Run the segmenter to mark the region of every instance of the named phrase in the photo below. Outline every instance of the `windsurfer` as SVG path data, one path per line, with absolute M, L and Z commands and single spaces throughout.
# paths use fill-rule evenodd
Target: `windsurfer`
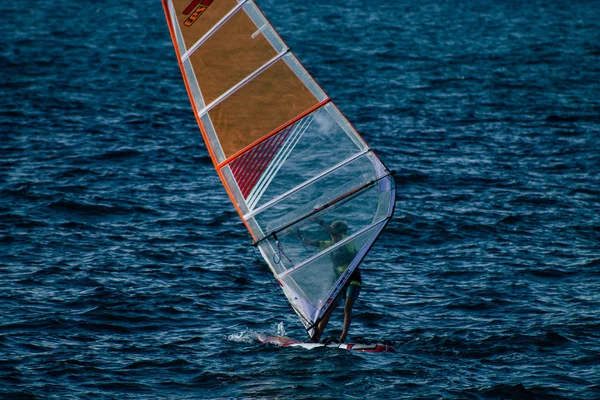
M 352 309 L 356 300 L 360 294 L 362 281 L 361 274 L 358 266 L 349 278 L 347 283 L 337 296 L 332 305 L 325 313 L 316 326 L 315 331 L 311 339 L 315 342 L 319 342 L 322 334 L 327 326 L 332 312 L 337 306 L 341 304 L 342 298 L 345 300 L 344 309 L 344 323 L 342 332 L 339 339 L 341 343 L 345 342 L 349 329 L 352 318 Z M 298 235 L 304 244 L 315 246 L 320 250 L 324 250 L 347 237 L 348 225 L 345 221 L 337 220 L 330 225 L 326 224 L 322 219 L 317 222 L 330 236 L 331 240 L 320 241 Z M 331 252 L 331 257 L 338 276 L 344 272 L 357 253 L 354 246 L 351 242 L 342 246 Z

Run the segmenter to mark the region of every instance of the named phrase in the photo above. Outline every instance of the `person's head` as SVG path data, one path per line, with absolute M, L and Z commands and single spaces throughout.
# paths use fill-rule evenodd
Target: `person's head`
M 342 239 L 345 234 L 346 236 L 348 229 L 348 224 L 344 221 L 339 220 L 333 222 L 330 227 L 330 233 L 332 238 L 336 241 L 338 241 Z

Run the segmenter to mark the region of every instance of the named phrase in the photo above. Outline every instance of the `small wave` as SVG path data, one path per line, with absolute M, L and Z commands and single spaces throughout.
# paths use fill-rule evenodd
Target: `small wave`
M 74 168 L 70 168 L 66 170 L 62 171 L 56 175 L 56 179 L 60 179 L 79 178 L 89 175 L 99 176 L 99 173 L 93 170 L 85 168 L 76 167 Z M 86 189 L 85 186 L 76 186 L 72 188 L 72 191 L 79 190 L 77 191 L 82 191 Z M 61 189 L 65 189 L 62 186 Z
M 523 217 L 522 216 L 514 215 L 510 215 L 502 218 L 498 221 L 497 220 L 496 224 L 506 224 L 511 225 L 519 223 L 523 221 Z
M 78 230 L 93 229 L 93 226 L 80 222 L 72 221 L 68 221 L 70 222 L 64 222 L 59 225 L 61 228 L 68 229 Z
M 34 272 L 29 276 L 33 277 L 37 277 L 52 276 L 52 275 L 57 276 L 63 276 L 67 274 L 66 270 L 60 267 L 56 266 L 52 266 L 50 267 L 45 267 L 38 270 Z
M 211 158 L 208 156 L 199 156 L 201 157 L 196 157 L 192 160 L 197 164 L 209 166 L 213 166 Z
M 0 243 L 4 243 L 8 244 L 9 243 L 13 243 L 17 241 L 17 240 L 14 236 L 8 235 L 4 235 L 6 236 L 0 236 Z
M 538 196 L 530 195 L 523 195 L 518 197 L 515 199 L 509 200 L 509 203 L 513 205 L 542 205 L 547 206 L 559 204 L 558 200 L 542 196 L 542 195 Z
M 594 115 L 551 115 L 546 118 L 546 122 L 557 123 L 564 123 L 585 122 L 598 122 L 598 116 Z
M 132 370 L 135 369 L 156 368 L 183 367 L 193 365 L 186 360 L 182 359 L 173 359 L 175 360 L 166 361 L 146 360 L 136 361 L 124 367 L 123 369 L 128 369 Z
M 86 331 L 96 333 L 122 334 L 131 334 L 133 333 L 132 329 L 123 325 L 118 324 L 104 323 L 81 322 L 77 324 L 77 327 Z
M 593 259 L 587 262 L 582 266 L 586 268 L 600 267 L 600 258 L 596 259 Z
M 545 278 L 560 278 L 567 277 L 573 275 L 577 273 L 576 271 L 567 271 L 563 269 L 554 267 L 549 267 L 545 268 L 533 269 L 528 269 L 523 272 L 529 274 L 536 277 Z
M 134 149 L 128 148 L 123 148 L 111 151 L 95 156 L 94 159 L 99 160 L 119 160 L 133 158 L 143 154 L 139 151 Z
M 418 183 L 425 182 L 431 178 L 427 175 L 419 172 L 413 172 L 415 173 L 397 174 L 393 177 L 397 185 L 403 185 L 411 183 Z
M 571 342 L 571 340 L 555 331 L 550 330 L 545 332 L 541 332 L 535 335 L 517 334 L 512 335 L 501 338 L 499 341 L 503 341 L 508 344 L 522 348 L 536 347 L 541 348 L 546 348 L 559 347 L 567 344 Z
M 468 300 L 449 304 L 445 306 L 446 309 L 453 310 L 479 311 L 490 310 L 495 308 L 501 305 L 510 304 L 507 302 L 502 300 L 496 299 L 490 300 L 476 299 Z
M 84 214 L 88 216 L 100 216 L 119 215 L 129 213 L 131 210 L 125 207 L 94 203 L 90 203 L 83 201 L 63 200 L 59 200 L 49 204 L 49 208 L 56 211 L 61 211 Z
M 506 399 L 539 400 L 551 398 L 557 398 L 550 395 L 546 389 L 540 388 L 532 388 L 528 389 L 521 383 L 514 385 L 501 384 L 490 388 L 478 390 L 478 394 L 482 395 L 486 398 L 497 399 Z
M 49 226 L 48 222 L 35 220 L 30 218 L 29 216 L 21 215 L 17 213 L 9 213 L 5 214 L 0 214 L 0 222 L 4 223 L 20 228 L 27 228 L 44 227 Z

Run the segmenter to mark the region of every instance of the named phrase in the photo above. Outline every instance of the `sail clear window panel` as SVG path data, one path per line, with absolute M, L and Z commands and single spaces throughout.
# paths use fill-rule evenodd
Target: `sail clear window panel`
M 289 67 L 296 75 L 309 89 L 313 94 L 320 102 L 326 100 L 328 97 L 320 87 L 314 80 L 293 54 L 289 54 L 284 57 L 284 60 Z
M 354 143 L 357 147 L 366 149 L 367 145 L 354 128 L 348 121 L 345 117 L 334 104 L 328 104 L 327 110 L 331 117 L 343 130 Z
M 193 4 L 191 0 L 172 0 L 178 25 L 185 43 L 186 50 L 190 48 L 200 39 L 230 11 L 239 3 L 235 0 L 217 0 L 212 2 L 208 7 L 204 7 L 201 1 L 194 7 L 189 7 Z
M 226 157 L 230 157 L 246 148 L 263 137 L 278 130 L 290 121 L 314 107 L 319 102 L 302 82 L 298 79 L 283 60 L 279 60 L 253 79 L 233 93 L 208 112 L 210 116 Z
M 195 73 L 191 64 L 189 60 L 183 62 L 184 71 L 186 75 L 188 86 L 191 92 L 192 97 L 197 109 L 195 111 L 196 113 L 200 110 L 204 108 L 205 104 L 201 94 L 199 88 Z
M 380 218 L 388 217 L 392 215 L 394 210 L 396 197 L 396 190 L 394 177 L 391 174 L 381 179 L 376 183 L 379 193 L 386 194 L 379 197 L 379 201 L 377 205 L 377 210 L 375 216 L 376 220 Z
M 367 153 L 362 156 L 326 175 L 297 191 L 262 211 L 254 217 L 265 232 L 275 231 L 300 218 L 311 213 L 315 209 L 329 203 L 362 186 L 368 182 L 377 179 L 377 171 L 375 164 L 380 162 L 372 153 Z M 280 176 L 277 180 L 284 179 Z
M 323 254 L 315 258 L 308 263 L 286 275 L 279 280 L 290 289 L 290 292 L 295 294 L 294 298 L 290 299 L 300 305 L 308 315 L 314 316 L 318 309 L 324 305 L 332 289 L 336 284 L 341 275 L 345 272 L 346 268 L 351 265 L 350 260 L 340 260 L 334 251 Z M 386 223 L 382 222 L 373 226 L 365 232 L 355 238 L 346 245 L 351 246 L 356 250 L 355 257 L 362 257 L 368 250 L 368 245 L 381 230 Z
M 216 159 L 217 163 L 225 162 L 225 156 L 220 143 L 218 140 L 215 130 L 209 115 L 207 113 L 201 117 L 202 126 L 209 142 L 209 144 Z
M 383 178 L 393 180 L 386 185 L 382 185 L 378 182 L 347 198 L 307 218 L 303 219 L 281 231 L 277 233 L 277 241 L 272 237 L 266 239 L 259 244 L 260 248 L 274 271 L 278 275 L 303 263 L 326 249 L 322 244 L 321 248 L 308 244 L 312 241 L 331 241 L 331 236 L 317 223 L 321 220 L 329 224 L 335 221 L 345 221 L 348 227 L 346 236 L 351 236 L 371 225 L 380 222 L 390 216 L 393 210 L 394 192 L 393 178 Z
M 366 150 L 366 146 L 359 147 L 349 137 L 340 125 L 331 116 L 330 105 L 325 105 L 292 125 L 273 138 L 277 152 L 271 155 L 268 165 L 264 165 L 259 177 L 255 177 L 252 187 L 245 192 L 250 209 L 258 209 L 262 206 L 325 172 L 347 159 Z M 261 156 L 262 149 L 258 147 L 251 150 L 248 155 L 231 163 L 242 164 L 247 163 L 246 159 Z M 244 171 L 240 169 L 239 178 L 243 179 Z

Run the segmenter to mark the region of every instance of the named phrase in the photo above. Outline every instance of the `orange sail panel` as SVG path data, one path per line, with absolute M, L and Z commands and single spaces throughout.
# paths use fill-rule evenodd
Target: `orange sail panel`
M 318 100 L 288 66 L 284 60 L 279 60 L 272 66 L 237 91 L 209 112 L 212 121 L 226 157 L 231 156 L 293 118 L 317 104 Z
M 393 214 L 395 199 L 395 185 L 390 173 L 291 52 L 252 0 L 162 0 L 167 20 L 188 93 L 202 133 L 218 173 L 235 207 L 292 307 L 303 323 L 309 335 L 357 268 Z

